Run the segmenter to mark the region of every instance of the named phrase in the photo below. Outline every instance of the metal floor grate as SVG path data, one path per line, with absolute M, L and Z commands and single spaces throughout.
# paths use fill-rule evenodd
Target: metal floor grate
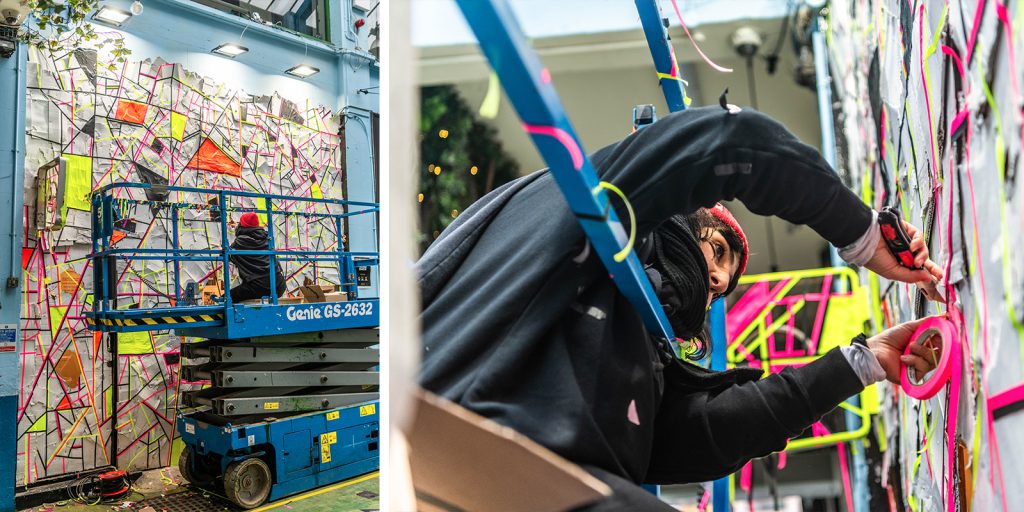
M 234 504 L 220 497 L 210 494 L 189 489 L 184 491 L 146 499 L 134 504 L 132 509 L 138 511 L 150 506 L 158 512 L 237 512 L 243 510 Z

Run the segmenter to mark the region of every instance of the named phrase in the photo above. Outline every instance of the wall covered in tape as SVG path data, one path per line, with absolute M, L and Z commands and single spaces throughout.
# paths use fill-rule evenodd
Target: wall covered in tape
M 947 314 L 958 328 L 964 365 L 950 369 L 950 380 L 960 379 L 959 392 L 950 384 L 931 399 L 917 401 L 887 383 L 882 388 L 882 410 L 877 440 L 885 450 L 880 461 L 883 510 L 889 493 L 900 510 L 1016 510 L 1024 503 L 1024 464 L 1018 454 L 1024 453 L 1024 416 L 1018 401 L 1024 380 L 1021 344 L 1024 340 L 1024 180 L 1021 176 L 1024 129 L 1022 106 L 1024 8 L 999 1 L 925 2 L 914 0 L 859 2 L 840 0 L 831 3 L 827 29 L 830 51 L 837 129 L 841 134 L 839 168 L 872 207 L 895 206 L 909 222 L 924 228 L 933 258 L 947 275 L 941 286 L 946 302 L 926 301 L 914 288 L 861 274 L 871 291 L 874 326 L 878 329 L 925 315 Z
M 338 115 L 324 107 L 270 93 L 261 96 L 242 89 L 259 91 L 259 84 L 224 84 L 199 76 L 176 64 L 157 60 L 117 62 L 102 53 L 86 50 L 31 54 L 28 90 L 25 245 L 23 249 L 22 366 L 18 431 L 18 484 L 109 464 L 135 469 L 172 465 L 178 455 L 174 421 L 179 390 L 196 384 L 178 380 L 180 339 L 167 330 L 119 335 L 117 375 L 111 374 L 108 337 L 89 330 L 84 313 L 92 304 L 90 201 L 98 188 L 118 181 L 156 185 L 152 190 L 118 190 L 112 195 L 150 201 L 118 212 L 113 247 L 169 248 L 174 229 L 165 202 L 197 205 L 179 210 L 178 247 L 217 250 L 222 244 L 220 225 L 204 194 L 160 191 L 159 184 L 268 193 L 297 197 L 343 199 L 345 148 Z M 176 297 L 173 264 L 162 261 L 132 261 L 117 268 L 116 281 L 119 307 L 171 307 Z M 335 248 L 340 240 L 330 219 L 277 214 L 273 221 L 278 248 L 319 251 Z M 290 291 L 309 278 L 328 284 L 338 282 L 337 265 L 284 262 Z M 212 262 L 181 263 L 178 292 L 190 281 L 201 285 L 222 269 Z M 327 213 L 325 204 L 273 202 L 274 210 Z M 236 202 L 232 206 L 265 208 L 258 199 Z

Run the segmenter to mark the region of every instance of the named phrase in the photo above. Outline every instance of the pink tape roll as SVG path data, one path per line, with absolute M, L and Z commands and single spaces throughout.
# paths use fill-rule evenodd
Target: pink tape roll
M 949 512 L 958 511 L 954 480 L 957 428 L 962 376 L 962 350 L 957 329 L 954 323 L 943 317 L 930 317 L 923 322 L 911 337 L 912 341 L 907 347 L 905 354 L 911 354 L 910 349 L 913 344 L 925 341 L 933 334 L 939 334 L 942 340 L 942 352 L 937 366 L 931 377 L 921 384 L 913 383 L 908 374 L 908 369 L 904 364 L 901 373 L 901 385 L 905 393 L 914 398 L 921 400 L 932 398 L 949 383 L 949 392 L 947 396 L 946 425 L 946 442 L 947 448 L 945 484 L 946 494 L 945 509 Z M 957 319 L 962 319 L 958 310 L 951 308 Z
M 915 383 L 908 374 L 908 368 L 901 363 L 901 387 L 907 395 L 920 400 L 928 399 L 936 395 L 949 381 L 959 361 L 960 356 L 959 343 L 955 327 L 952 322 L 942 317 L 930 317 L 921 324 L 911 337 L 911 342 L 906 346 L 905 354 L 911 354 L 911 348 L 914 344 L 923 343 L 934 334 L 940 335 L 943 341 L 941 355 L 936 368 L 930 378 L 921 383 Z

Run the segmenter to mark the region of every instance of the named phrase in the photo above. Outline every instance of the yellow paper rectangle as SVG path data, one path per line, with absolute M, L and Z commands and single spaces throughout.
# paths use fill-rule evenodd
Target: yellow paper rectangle
M 278 410 L 279 408 L 279 402 L 265 402 L 264 405 L 264 409 L 267 410 Z
M 338 419 L 340 415 L 339 411 L 331 411 L 333 412 L 328 412 L 326 415 L 326 419 L 329 421 Z
M 186 124 L 186 117 L 182 114 L 171 112 L 171 137 L 180 142 L 183 140 Z
M 268 201 L 264 198 L 257 198 L 256 201 L 258 209 L 264 210 L 268 210 Z M 259 221 L 261 226 L 267 226 L 267 215 L 262 213 L 258 214 Z
M 92 191 L 92 158 L 87 156 L 63 154 L 62 158 L 66 161 L 64 198 L 62 218 L 66 220 L 66 212 L 68 208 L 89 212 L 91 208 L 89 199 Z
M 149 331 L 142 331 L 140 332 L 129 332 L 119 333 L 117 339 L 118 353 L 121 355 L 131 355 L 148 354 L 153 353 L 153 346 L 151 340 L 151 335 Z
M 371 415 L 376 413 L 376 404 L 370 404 L 368 405 L 360 406 L 360 417 Z
M 66 314 L 68 307 L 66 306 L 51 306 L 49 309 L 49 318 L 50 322 L 51 338 L 54 342 L 58 342 L 58 331 Z

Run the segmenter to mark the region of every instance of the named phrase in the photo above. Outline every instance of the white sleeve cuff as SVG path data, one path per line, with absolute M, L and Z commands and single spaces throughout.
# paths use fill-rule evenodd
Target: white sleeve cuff
M 863 345 L 857 343 L 839 347 L 842 353 L 865 387 L 874 383 L 885 380 L 886 376 L 885 372 L 872 351 Z
M 870 260 L 875 251 L 881 235 L 877 220 L 878 216 L 878 212 L 872 209 L 872 220 L 867 231 L 853 243 L 839 249 L 838 253 L 843 260 L 852 265 L 862 266 Z

